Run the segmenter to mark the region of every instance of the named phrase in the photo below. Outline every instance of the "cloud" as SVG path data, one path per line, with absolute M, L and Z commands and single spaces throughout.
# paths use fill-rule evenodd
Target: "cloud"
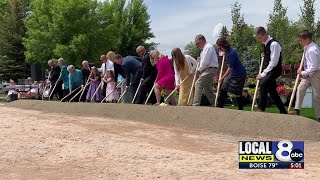
M 222 23 L 218 23 L 214 28 L 212 34 L 213 40 L 216 41 L 219 37 L 221 30 L 222 32 L 223 24 Z
M 178 47 L 183 50 L 186 44 L 194 40 L 194 37 L 199 33 L 203 34 L 210 43 L 215 43 L 221 31 L 223 24 L 230 31 L 232 26 L 231 15 L 231 7 L 234 2 L 237 1 L 242 5 L 241 14 L 244 14 L 246 24 L 247 23 L 256 26 L 265 26 L 269 17 L 269 14 L 272 10 L 275 1 L 267 0 L 261 0 L 258 4 L 256 0 L 228 0 L 217 3 L 211 0 L 203 0 L 199 1 L 189 0 L 163 0 L 159 1 L 153 0 L 144 0 L 148 7 L 148 10 L 151 16 L 151 28 L 156 37 L 150 40 L 161 44 L 158 47 L 162 53 L 170 55 L 173 48 Z M 283 0 L 283 5 L 288 8 L 288 16 L 290 20 L 298 20 L 299 6 L 301 4 L 301 0 Z M 320 10 L 316 9 L 316 20 L 320 15 Z M 320 0 L 316 0 L 316 5 L 320 4 Z

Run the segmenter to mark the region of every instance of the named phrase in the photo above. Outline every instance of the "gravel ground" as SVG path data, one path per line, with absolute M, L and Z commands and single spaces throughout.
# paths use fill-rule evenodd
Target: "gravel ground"
M 272 114 L 245 112 L 232 110 L 209 108 L 140 106 L 136 105 L 96 104 L 46 102 L 26 100 L 13 102 L 0 107 L 0 136 L 2 140 L 0 144 L 0 179 L 174 179 L 311 179 L 317 179 L 320 173 L 320 165 L 319 151 L 320 147 L 319 134 L 319 124 L 306 118 Z M 238 140 L 281 140 L 283 139 L 294 140 L 305 140 L 305 170 L 238 170 Z

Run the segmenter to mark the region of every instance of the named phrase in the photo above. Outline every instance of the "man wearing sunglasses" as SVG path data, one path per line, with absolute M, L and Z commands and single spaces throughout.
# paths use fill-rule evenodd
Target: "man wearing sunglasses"
M 151 62 L 150 61 L 150 57 L 149 52 L 146 51 L 144 47 L 145 46 L 139 46 L 136 48 L 136 52 L 138 56 L 142 59 L 142 77 L 140 81 L 142 82 L 136 98 L 134 103 L 137 104 L 143 104 L 146 98 L 146 94 L 149 92 L 152 93 L 150 98 L 150 102 L 153 104 L 157 103 L 156 102 L 156 100 L 154 92 L 150 92 L 152 88 L 156 78 L 157 74 L 157 70 L 155 66 L 152 66 Z
M 203 90 L 208 100 L 212 107 L 215 103 L 215 99 L 213 89 L 213 81 L 215 76 L 215 74 L 216 76 L 218 65 L 219 67 L 217 54 L 215 50 L 211 44 L 207 42 L 205 37 L 201 34 L 198 34 L 195 39 L 195 43 L 202 51 L 200 55 L 200 59 L 199 66 L 196 71 L 197 80 L 195 84 L 195 91 L 194 100 L 192 105 L 195 106 L 200 106 L 202 91 Z

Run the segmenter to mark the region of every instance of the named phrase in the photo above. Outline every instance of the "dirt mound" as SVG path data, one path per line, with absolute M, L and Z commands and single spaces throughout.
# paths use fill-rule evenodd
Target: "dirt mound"
M 208 107 L 176 107 L 170 106 L 160 107 L 139 105 L 123 104 L 111 104 L 89 103 L 68 103 L 26 100 L 21 100 L 6 104 L 7 107 L 14 107 L 24 109 L 38 110 L 43 112 L 58 113 L 81 116 L 94 117 L 106 117 L 116 119 L 135 121 L 164 126 L 185 128 L 186 129 L 203 130 L 211 132 L 227 134 L 238 136 L 265 137 L 272 138 L 294 140 L 303 140 L 320 141 L 320 123 L 314 121 L 303 117 L 276 114 L 253 112 L 249 112 L 225 109 L 221 109 Z

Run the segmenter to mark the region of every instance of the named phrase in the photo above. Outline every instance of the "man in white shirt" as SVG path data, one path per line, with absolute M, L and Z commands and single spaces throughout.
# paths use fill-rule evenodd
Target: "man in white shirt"
M 108 59 L 106 55 L 102 55 L 100 58 L 100 60 L 102 63 L 101 68 L 98 68 L 98 71 L 103 74 L 101 75 L 104 76 L 107 71 L 114 71 L 114 65 L 112 61 Z
M 110 61 L 106 55 L 102 55 L 100 58 L 100 60 L 102 63 L 101 67 L 99 68 L 98 69 L 99 72 L 102 73 L 101 76 L 103 78 L 107 71 L 113 71 L 114 73 L 114 64 L 111 60 Z M 104 83 L 103 82 L 102 93 L 104 97 L 106 93 L 106 89 L 107 85 Z
M 303 46 L 304 50 L 304 60 L 303 67 L 302 69 L 298 69 L 297 73 L 301 75 L 302 79 L 298 87 L 296 96 L 295 111 L 293 114 L 300 115 L 301 108 L 306 91 L 309 86 L 312 85 L 314 97 L 315 99 L 315 109 L 317 121 L 319 121 L 320 122 L 320 90 L 320 53 L 319 46 L 312 41 L 312 33 L 308 31 L 302 31 L 299 36 L 300 44 Z
M 267 104 L 268 94 L 269 93 L 271 97 L 280 111 L 281 114 L 287 114 L 287 112 L 276 89 L 277 87 L 276 83 L 276 79 L 281 75 L 282 71 L 282 49 L 280 44 L 274 39 L 267 34 L 266 30 L 262 27 L 258 27 L 256 30 L 256 37 L 258 41 L 264 44 L 264 51 L 261 55 L 264 57 L 263 68 L 264 69 L 261 74 L 257 75 L 256 79 L 261 80 L 259 102 L 259 111 L 264 112 Z
M 195 106 L 200 106 L 201 101 L 202 91 L 203 90 L 208 100 L 212 106 L 214 105 L 215 101 L 215 99 L 213 89 L 213 82 L 215 75 L 216 75 L 218 66 L 219 66 L 218 61 L 217 53 L 216 52 L 212 45 L 206 41 L 205 37 L 201 34 L 200 34 L 195 37 L 195 43 L 202 51 L 200 55 L 200 62 L 199 66 L 195 72 L 195 73 L 198 78 L 195 84 L 195 91 L 194 100 L 192 105 Z

